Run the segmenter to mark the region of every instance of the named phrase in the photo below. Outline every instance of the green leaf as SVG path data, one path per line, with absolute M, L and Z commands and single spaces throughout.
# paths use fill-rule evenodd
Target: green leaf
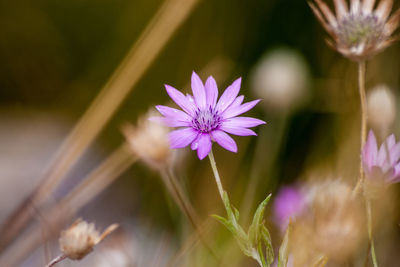
M 224 191 L 223 196 L 223 200 L 224 204 L 228 217 L 229 220 L 233 222 L 234 220 L 235 222 L 235 216 L 232 210 L 230 202 L 228 195 L 226 191 Z
M 256 246 L 260 241 L 262 237 L 262 233 L 263 219 L 265 208 L 269 201 L 271 197 L 271 194 L 267 196 L 267 198 L 262 202 L 261 202 L 257 209 L 253 218 L 252 224 L 251 224 L 249 228 L 248 235 L 250 242 Z
M 216 215 L 210 215 L 213 217 L 223 224 L 232 234 L 236 235 L 236 229 L 234 225 L 227 219 L 223 217 Z
M 266 247 L 266 256 L 267 262 L 269 265 L 273 263 L 274 259 L 274 252 L 272 244 L 272 242 L 270 234 L 268 230 L 264 225 L 262 231 L 262 232 L 264 243 Z
M 216 215 L 212 215 L 212 217 L 213 217 L 219 221 L 232 233 L 238 244 L 240 248 L 246 256 L 250 256 L 251 254 L 251 246 L 249 246 L 249 242 L 246 234 L 241 227 L 233 223 L 227 219 L 223 217 Z
M 281 246 L 279 250 L 278 265 L 278 267 L 287 267 L 288 258 L 289 252 L 289 237 L 291 229 L 291 224 L 289 223 L 283 240 Z
M 230 206 L 232 207 L 234 214 L 235 218 L 238 223 L 240 216 L 239 210 L 232 205 Z

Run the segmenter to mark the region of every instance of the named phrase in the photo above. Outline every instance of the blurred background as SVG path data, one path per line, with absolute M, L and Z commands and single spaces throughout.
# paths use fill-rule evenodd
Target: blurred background
M 313 179 L 339 178 L 353 186 L 357 181 L 359 158 L 359 101 L 357 87 L 357 66 L 328 47 L 324 41 L 326 35 L 304 0 L 198 0 L 148 0 L 144 1 L 130 0 L 10 1 L 0 0 L 0 222 L 5 223 L 8 217 L 49 174 L 55 165 L 66 170 L 56 187 L 44 191 L 46 196 L 30 209 L 29 226 L 16 231 L 20 237 L 38 224 L 43 235 L 22 248 L 17 238 L 1 252 L 6 266 L 42 266 L 60 252 L 57 243 L 59 231 L 50 230 L 49 221 L 54 219 L 42 210 L 62 202 L 66 195 L 126 142 L 122 127 L 125 123 L 135 124 L 150 108 L 170 101 L 163 85 L 168 84 L 183 91 L 190 91 L 190 76 L 194 69 L 204 81 L 210 75 L 216 78 L 220 93 L 238 77 L 243 79 L 241 91 L 246 101 L 261 98 L 261 103 L 247 115 L 265 120 L 267 124 L 257 128 L 258 137 L 234 137 L 239 147 L 238 154 L 231 153 L 214 144 L 215 155 L 223 183 L 234 205 L 240 209 L 245 230 L 257 205 L 271 192 L 274 197 L 282 186 L 297 184 Z M 101 229 L 112 223 L 119 223 L 121 227 L 96 248 L 94 252 L 80 262 L 65 261 L 59 266 L 256 266 L 254 262 L 241 255 L 229 232 L 209 216 L 224 213 L 208 160 L 199 161 L 194 152 L 184 148 L 174 166 L 174 171 L 196 213 L 212 252 L 193 236 L 193 229 L 170 195 L 157 168 L 153 168 L 140 159 L 110 171 L 116 178 L 78 208 L 57 223 L 62 230 L 79 217 L 96 224 Z M 385 117 L 393 117 L 383 126 L 372 124 L 380 141 L 392 131 L 398 138 L 400 130 L 396 107 L 400 77 L 400 47 L 397 43 L 367 63 L 367 90 L 383 84 L 388 88 L 393 107 Z M 393 197 L 387 201 L 386 227 L 379 226 L 376 234 L 378 257 L 384 266 L 390 266 L 400 238 L 397 186 L 393 186 Z M 71 139 L 71 131 L 84 114 L 112 77 L 123 77 L 125 68 L 129 70 L 120 83 L 129 88 L 125 95 L 109 97 L 108 101 L 117 105 L 114 110 L 107 105 L 96 106 L 101 112 L 91 114 Z M 65 152 L 88 133 L 93 125 L 100 125 L 91 140 L 80 144 L 80 153 L 73 154 L 67 164 L 56 165 Z M 271 204 L 267 209 L 265 220 L 278 250 L 282 236 L 273 219 Z M 130 61 L 135 62 L 127 67 L 122 62 Z M 138 48 L 138 43 L 145 44 L 145 49 Z M 382 111 L 378 102 L 378 119 Z M 333 266 L 353 266 L 339 263 Z M 119 87 L 115 82 L 110 88 Z M 366 244 L 359 251 L 366 251 Z M 160 24 L 161 30 L 154 30 Z

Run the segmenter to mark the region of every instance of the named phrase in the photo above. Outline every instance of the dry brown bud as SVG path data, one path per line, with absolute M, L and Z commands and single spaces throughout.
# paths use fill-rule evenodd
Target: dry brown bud
M 118 225 L 114 224 L 110 226 L 101 234 L 95 229 L 95 225 L 92 223 L 88 223 L 78 218 L 67 230 L 61 232 L 61 235 L 59 240 L 60 248 L 65 255 L 69 258 L 73 260 L 80 260 L 93 250 L 93 247 L 101 241 L 108 235 L 118 227 Z
M 252 87 L 256 95 L 263 99 L 262 104 L 275 111 L 287 112 L 300 106 L 306 102 L 309 96 L 309 88 L 310 82 L 308 65 L 301 54 L 294 50 L 281 48 L 272 51 L 262 58 L 260 62 L 256 66 L 252 73 L 252 80 L 251 78 Z
M 123 126 L 122 131 L 126 138 L 133 152 L 152 168 L 159 169 L 170 163 L 173 154 L 169 144 L 168 137 L 169 129 L 161 124 L 148 120 L 152 117 L 159 115 L 153 111 L 149 111 L 146 115 L 139 119 L 137 126 L 130 124 L 126 124 Z
M 328 180 L 321 183 L 312 184 L 305 188 L 306 200 L 308 202 L 309 210 L 293 224 L 293 237 L 291 250 L 294 254 L 295 266 L 312 266 L 321 256 L 325 256 L 335 262 L 342 262 L 355 254 L 364 237 L 365 228 L 363 230 L 363 207 L 358 199 L 354 198 L 350 186 L 339 180 Z
M 375 87 L 369 92 L 367 100 L 368 114 L 368 119 L 372 126 L 376 128 L 385 132 L 391 125 L 395 121 L 396 111 L 395 96 L 388 87 L 384 85 L 380 85 Z

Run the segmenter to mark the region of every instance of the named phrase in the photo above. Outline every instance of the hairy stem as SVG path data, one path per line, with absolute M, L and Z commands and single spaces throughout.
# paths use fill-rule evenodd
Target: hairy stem
M 375 251 L 374 243 L 373 239 L 372 226 L 372 213 L 371 202 L 372 201 L 368 200 L 366 202 L 367 215 L 368 233 L 369 238 L 370 242 L 370 248 L 373 265 L 374 267 L 378 267 Z
M 51 267 L 65 259 L 67 256 L 63 254 L 60 255 L 55 258 L 49 263 L 45 266 L 47 267 Z
M 232 232 L 235 236 L 236 239 L 247 239 L 247 236 L 238 223 L 237 219 L 235 217 L 227 194 L 224 190 L 221 181 L 212 150 L 208 154 L 211 165 L 220 196 L 225 208 L 228 215 L 229 220 L 236 232 Z M 257 261 L 261 267 L 266 267 L 265 259 L 261 250 L 261 246 L 259 246 L 250 257 Z M 239 243 L 242 242 L 238 240 Z M 246 252 L 245 254 L 249 256 Z
M 208 154 L 211 165 L 214 175 L 216 181 L 220 196 L 223 202 L 224 202 L 224 199 L 223 194 L 224 196 L 224 191 L 219 174 L 218 169 L 217 171 L 216 163 L 214 158 L 213 153 L 211 150 L 209 154 Z
M 360 145 L 361 143 L 360 152 L 360 164 L 359 169 L 360 175 L 356 186 L 354 190 L 357 193 L 361 191 L 364 180 L 364 172 L 362 164 L 362 153 L 361 153 L 366 141 L 367 131 L 367 105 L 366 101 L 365 82 L 366 65 L 365 61 L 362 61 L 358 63 L 358 83 L 360 99 L 361 112 L 361 116 Z

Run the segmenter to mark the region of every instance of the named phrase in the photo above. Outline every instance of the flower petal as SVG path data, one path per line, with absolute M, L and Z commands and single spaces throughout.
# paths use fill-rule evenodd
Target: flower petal
M 216 130 L 211 133 L 212 138 L 221 146 L 227 150 L 233 152 L 237 153 L 237 145 L 235 141 L 227 134 L 224 132 L 220 130 Z
M 384 21 L 386 21 L 392 9 L 393 4 L 393 0 L 384 0 L 380 1 L 376 9 L 375 10 L 375 16 L 377 16 L 379 20 Z
M 244 97 L 245 96 L 241 95 L 239 96 L 233 101 L 231 105 L 229 105 L 225 111 L 228 109 L 234 108 L 238 107 L 243 103 Z
M 336 16 L 338 19 L 339 20 L 343 19 L 347 14 L 348 10 L 348 8 L 346 0 L 333 0 L 335 8 L 336 14 Z
M 215 109 L 222 113 L 223 112 L 224 112 L 227 107 L 232 104 L 233 100 L 234 101 L 238 94 L 240 90 L 241 82 L 241 78 L 239 78 L 233 82 L 224 92 L 220 98 Z
M 191 126 L 191 122 L 181 121 L 177 120 L 173 118 L 167 117 L 153 117 L 149 119 L 151 120 L 162 124 L 169 127 L 189 127 Z
M 362 5 L 363 12 L 366 14 L 371 13 L 372 10 L 375 4 L 375 0 L 363 0 Z
M 219 128 L 219 129 L 226 132 L 234 135 L 243 136 L 248 136 L 252 135 L 257 136 L 257 134 L 252 130 L 246 128 L 240 127 L 231 127 L 223 125 Z
M 360 0 L 351 0 L 350 3 L 351 3 L 350 8 L 351 13 L 354 14 L 358 14 L 360 13 L 360 9 L 361 5 Z
M 198 138 L 202 135 L 199 134 L 196 138 L 191 144 L 191 149 L 193 150 L 197 150 L 198 146 Z
M 207 105 L 212 107 L 213 109 L 215 106 L 217 101 L 218 95 L 218 88 L 215 79 L 211 76 L 209 76 L 205 84 L 206 98 Z
M 197 148 L 197 153 L 200 160 L 204 159 L 210 152 L 211 150 L 212 144 L 211 139 L 209 134 L 201 133 L 197 140 L 198 145 Z
M 388 36 L 392 35 L 393 32 L 398 28 L 400 21 L 400 8 L 399 8 L 391 15 L 384 27 L 384 33 Z
M 230 127 L 241 127 L 245 128 L 254 127 L 263 124 L 267 123 L 263 121 L 255 118 L 247 117 L 235 117 L 226 120 L 221 123 L 224 125 Z
M 185 95 L 176 89 L 171 86 L 167 85 L 165 85 L 166 90 L 168 94 L 175 103 L 179 106 L 186 112 L 191 115 L 194 115 L 195 105 L 189 101 L 187 97 L 185 97 Z
M 156 108 L 163 116 L 175 119 L 176 120 L 181 121 L 190 122 L 192 118 L 186 113 L 180 110 L 166 106 L 161 105 L 157 105 Z
M 394 166 L 392 176 L 386 181 L 389 183 L 396 183 L 400 182 L 400 163 Z
M 330 26 L 335 28 L 337 25 L 337 21 L 335 16 L 332 12 L 331 10 L 326 3 L 321 0 L 315 0 L 316 3 L 330 25 Z
M 322 14 L 321 15 L 320 9 L 322 10 L 322 8 L 319 9 L 312 3 L 309 0 L 308 3 L 312 11 L 318 20 L 326 31 L 331 35 L 333 35 L 332 27 L 335 26 L 336 26 L 336 21 L 335 17 L 331 14 L 333 18 L 333 23 L 329 24 L 328 23 Z M 329 8 L 328 7 L 328 17 L 330 12 Z M 325 17 L 327 17 L 326 14 Z M 317 3 L 317 0 L 316 1 Z
M 393 164 L 391 165 L 398 163 L 398 162 L 400 158 L 400 143 L 396 143 L 392 148 L 388 148 L 390 149 L 389 154 L 390 160 L 390 164 Z
M 375 165 L 381 167 L 384 173 L 385 172 L 390 168 L 390 163 L 387 159 L 388 152 L 387 148 L 385 144 L 382 144 L 379 149 L 378 152 L 377 156 L 376 163 Z
M 193 129 L 189 127 L 187 128 L 180 129 L 170 132 L 169 135 L 169 140 L 171 148 L 175 149 L 176 148 L 181 148 L 185 147 L 195 140 L 198 134 L 198 132 Z
M 203 83 L 198 75 L 197 75 L 193 70 L 191 80 L 191 85 L 194 98 L 195 101 L 198 107 L 203 109 L 204 108 L 206 107 L 206 94 L 205 89 Z
M 391 149 L 396 143 L 394 134 L 392 134 L 386 138 L 387 147 L 390 151 Z
M 256 100 L 245 103 L 239 106 L 233 107 L 228 107 L 221 115 L 224 119 L 231 118 L 246 112 L 253 108 L 260 100 Z
M 377 158 L 378 150 L 377 145 L 376 138 L 372 130 L 370 130 L 366 143 L 364 146 L 362 153 L 363 163 L 364 163 L 364 167 L 370 170 L 373 165 L 375 165 Z

